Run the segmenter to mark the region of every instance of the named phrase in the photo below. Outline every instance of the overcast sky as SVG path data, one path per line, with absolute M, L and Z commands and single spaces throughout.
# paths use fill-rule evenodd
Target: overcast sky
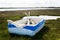
M 60 7 L 60 0 L 0 0 L 0 7 Z

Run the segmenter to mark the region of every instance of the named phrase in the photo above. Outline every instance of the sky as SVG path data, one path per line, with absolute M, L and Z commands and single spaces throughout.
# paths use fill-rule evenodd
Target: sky
M 60 0 L 0 0 L 0 8 L 3 7 L 60 7 Z

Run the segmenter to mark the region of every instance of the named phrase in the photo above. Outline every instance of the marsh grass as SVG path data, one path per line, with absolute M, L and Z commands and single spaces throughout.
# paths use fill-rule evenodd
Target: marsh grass
M 32 37 L 20 35 L 15 34 L 11 34 L 8 32 L 8 28 L 7 23 L 8 25 L 7 20 L 9 19 L 10 20 L 14 20 L 12 21 L 18 20 L 25 16 L 24 12 L 26 11 L 13 11 L 9 12 L 5 11 L 7 12 L 0 12 L 0 40 L 60 40 L 60 19 L 56 20 L 52 20 L 46 21 L 46 23 L 44 27 L 34 36 Z M 31 15 L 37 15 L 35 16 L 42 15 L 54 15 L 52 16 L 56 15 L 60 16 L 60 10 L 58 9 L 59 10 L 55 9 L 57 10 L 40 10 L 36 11 L 38 10 L 34 11 L 31 11 Z

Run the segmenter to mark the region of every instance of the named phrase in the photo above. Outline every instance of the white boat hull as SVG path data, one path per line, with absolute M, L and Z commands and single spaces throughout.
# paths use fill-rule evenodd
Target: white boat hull
M 33 29 L 30 29 L 31 27 L 30 28 L 25 27 L 25 28 L 17 28 L 17 27 L 11 27 L 11 23 L 8 23 L 8 31 L 9 31 L 9 33 L 19 34 L 19 35 L 28 35 L 28 36 L 33 36 L 38 32 L 44 27 L 44 24 L 45 24 L 45 20 L 42 20 L 40 23 L 37 24 L 37 26 L 35 26 L 36 28 L 34 29 L 34 26 Z M 34 29 L 34 30 L 33 30 Z

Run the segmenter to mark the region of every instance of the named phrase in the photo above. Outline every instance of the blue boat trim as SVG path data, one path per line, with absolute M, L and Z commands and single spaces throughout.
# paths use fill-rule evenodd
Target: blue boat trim
M 41 27 L 42 24 L 44 24 L 45 20 L 41 21 L 43 22 L 39 22 L 36 26 L 26 26 L 23 28 L 28 29 L 34 31 L 39 27 Z
M 8 28 L 16 28 L 16 26 L 10 23 L 8 23 Z
M 35 26 L 26 26 L 23 28 L 34 31 L 39 27 L 41 27 L 41 25 L 43 25 L 45 21 L 46 20 L 44 20 L 40 22 Z M 16 26 L 10 23 L 8 23 L 8 28 L 16 28 Z

